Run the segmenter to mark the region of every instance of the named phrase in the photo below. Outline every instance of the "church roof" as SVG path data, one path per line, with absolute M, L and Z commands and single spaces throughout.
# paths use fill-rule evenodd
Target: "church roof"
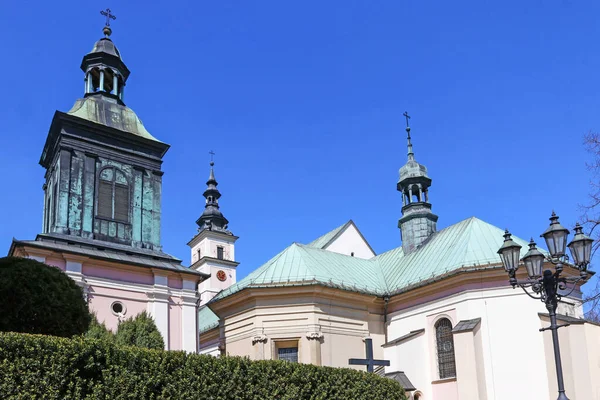
M 313 241 L 307 244 L 307 246 L 316 248 L 323 249 L 328 245 L 337 237 L 349 226 L 351 225 L 352 221 L 350 220 L 344 224 L 323 235 L 319 237 Z
M 136 248 L 131 246 L 62 234 L 53 233 L 51 234 L 38 234 L 35 240 L 21 240 L 13 239 L 8 255 L 14 254 L 14 247 L 27 246 L 86 256 L 91 258 L 135 265 L 140 266 L 190 274 L 200 276 L 206 280 L 209 275 L 181 265 L 181 260 L 161 251 Z
M 160 143 L 160 141 L 153 136 L 147 131 L 142 122 L 132 109 L 123 105 L 119 104 L 117 100 L 104 96 L 89 96 L 77 100 L 73 107 L 66 113 L 92 122 L 133 134 L 140 137 Z
M 419 249 L 407 255 L 403 254 L 402 247 L 391 250 L 376 257 L 392 294 L 440 277 L 446 274 L 462 268 L 496 266 L 500 265 L 500 259 L 497 252 L 503 242 L 503 230 L 476 217 L 472 217 L 459 222 L 433 234 Z M 528 242 L 513 235 L 513 240 L 522 246 L 521 257 L 527 252 Z
M 475 217 L 471 217 L 433 234 L 424 245 L 409 255 L 403 255 L 402 246 L 367 260 L 323 250 L 318 247 L 325 243 L 345 226 L 337 228 L 307 245 L 294 243 L 240 281 L 219 293 L 212 301 L 217 301 L 246 288 L 255 287 L 277 287 L 319 284 L 325 286 L 375 295 L 392 295 L 426 283 L 433 279 L 439 279 L 449 273 L 466 268 L 500 268 L 500 261 L 497 251 L 502 244 L 504 231 Z M 513 236 L 513 240 L 523 246 L 522 255 L 528 250 L 527 241 Z
M 198 314 L 198 331 L 200 334 L 215 328 L 219 326 L 219 319 L 217 315 L 208 308 L 209 307 L 204 306 L 199 309 Z

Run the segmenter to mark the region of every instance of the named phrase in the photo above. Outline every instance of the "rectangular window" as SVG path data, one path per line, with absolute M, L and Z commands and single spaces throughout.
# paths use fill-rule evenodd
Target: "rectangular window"
M 201 248 L 197 249 L 197 259 L 200 260 L 201 258 L 201 249 L 199 249 Z
M 100 180 L 99 184 L 98 203 L 98 216 L 105 218 L 113 218 L 112 213 L 112 183 L 106 181 Z
M 284 347 L 282 348 L 278 348 L 277 351 L 278 359 L 281 360 L 297 363 L 298 361 L 298 347 Z
M 224 258 L 224 251 L 223 247 L 219 246 L 217 248 L 217 258 L 221 260 L 225 259 Z

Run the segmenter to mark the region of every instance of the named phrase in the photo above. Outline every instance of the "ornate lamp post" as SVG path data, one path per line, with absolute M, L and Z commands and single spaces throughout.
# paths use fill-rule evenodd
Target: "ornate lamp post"
M 559 394 L 558 400 L 568 400 L 565 392 L 557 329 L 570 324 L 557 325 L 556 312 L 558 301 L 564 296 L 569 296 L 575 289 L 579 281 L 585 281 L 588 277 L 587 268 L 590 261 L 592 244 L 593 240 L 582 233 L 583 228 L 577 223 L 574 238 L 567 246 L 567 239 L 569 231 L 558 222 L 558 217 L 553 211 L 550 221 L 550 227 L 540 236 L 544 238 L 550 254 L 546 256 L 536 249 L 536 243 L 531 239 L 529 246 L 529 250 L 522 259 L 529 277 L 525 280 L 517 280 L 516 273 L 519 267 L 520 253 L 521 246 L 513 241 L 507 229 L 504 236 L 505 240 L 498 253 L 509 276 L 509 281 L 513 288 L 519 285 L 530 297 L 543 301 L 549 313 L 550 321 L 550 326 L 539 331 L 551 330 L 553 343 Z M 580 277 L 562 277 L 563 263 L 568 262 L 569 258 L 566 254 L 566 246 L 570 249 L 575 265 L 580 271 Z M 542 272 L 544 260 L 554 264 L 555 271 L 547 270 Z M 566 295 L 559 292 L 568 290 L 568 284 L 573 285 Z M 526 288 L 531 288 L 531 293 Z

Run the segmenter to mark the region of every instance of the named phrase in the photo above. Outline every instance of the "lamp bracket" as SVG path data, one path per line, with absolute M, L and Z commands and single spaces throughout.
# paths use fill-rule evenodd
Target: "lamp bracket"
M 567 327 L 571 325 L 568 323 L 564 323 L 566 324 L 561 324 L 556 326 L 555 328 L 549 327 L 539 329 L 540 333 L 541 332 L 548 330 L 552 330 L 564 327 Z

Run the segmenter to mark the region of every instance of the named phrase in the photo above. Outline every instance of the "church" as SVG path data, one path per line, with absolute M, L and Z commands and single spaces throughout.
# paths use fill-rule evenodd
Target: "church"
M 353 221 L 349 221 L 307 244 L 293 243 L 242 279 L 236 282 L 234 261 L 200 269 L 212 277 L 200 284 L 201 300 L 199 312 L 199 351 L 206 354 L 247 356 L 254 360 L 277 359 L 335 367 L 364 368 L 369 362 L 389 360 L 389 365 L 375 369 L 378 373 L 399 381 L 414 400 L 463 400 L 552 399 L 557 390 L 551 334 L 539 330 L 549 325 L 549 316 L 543 302 L 533 300 L 524 292 L 511 286 L 498 253 L 503 243 L 512 239 L 521 246 L 520 257 L 536 244 L 527 242 L 475 217 L 460 221 L 440 231 L 436 228 L 438 216 L 433 213 L 430 192 L 432 181 L 425 166 L 415 160 L 407 114 L 407 161 L 400 169 L 396 187 L 402 202 L 402 214 L 398 222 L 401 235 L 401 246 L 377 255 Z M 583 319 L 581 282 L 571 294 L 566 293 L 558 306 L 559 322 L 570 326 L 559 331 L 567 393 L 578 399 L 595 399 L 600 390 L 600 327 Z M 234 237 L 227 238 L 226 219 L 213 208 L 214 199 L 220 197 L 212 169 L 206 190 L 207 210 L 233 256 Z M 580 272 L 571 264 L 564 266 L 568 276 L 578 276 Z M 553 269 L 551 263 L 543 267 Z
M 163 251 L 161 244 L 161 217 L 162 159 L 170 147 L 148 131 L 134 111 L 125 104 L 125 89 L 130 73 L 111 37 L 112 31 L 107 23 L 100 38 L 81 62 L 85 85 L 83 95 L 68 112 L 55 112 L 39 162 L 45 171 L 43 229 L 33 240 L 13 240 L 8 255 L 32 258 L 61 269 L 82 287 L 90 309 L 113 331 L 121 320 L 146 311 L 153 317 L 165 341 L 166 349 L 219 355 L 246 356 L 255 360 L 276 359 L 334 367 L 367 368 L 401 382 L 413 400 L 463 400 L 550 399 L 557 392 L 550 332 L 538 331 L 549 324 L 544 303 L 532 301 L 522 290 L 512 288 L 498 254 L 507 233 L 473 216 L 437 231 L 438 216 L 433 212 L 432 180 L 426 167 L 417 163 L 407 118 L 407 161 L 401 166 L 396 187 L 402 207 L 398 225 L 402 239 L 398 247 L 377 255 L 352 219 L 306 244 L 294 242 L 239 281 L 236 274 L 235 236 L 218 203 L 221 197 L 212 160 L 204 193 L 205 207 L 196 222 L 198 230 L 190 241 L 190 266 Z M 579 287 L 559 304 L 560 320 L 571 325 L 559 331 L 567 393 L 575 399 L 594 399 L 600 392 L 600 327 L 584 320 Z M 521 257 L 527 251 L 528 241 L 513 238 L 521 247 Z M 565 273 L 577 276 L 579 270 L 566 264 Z

